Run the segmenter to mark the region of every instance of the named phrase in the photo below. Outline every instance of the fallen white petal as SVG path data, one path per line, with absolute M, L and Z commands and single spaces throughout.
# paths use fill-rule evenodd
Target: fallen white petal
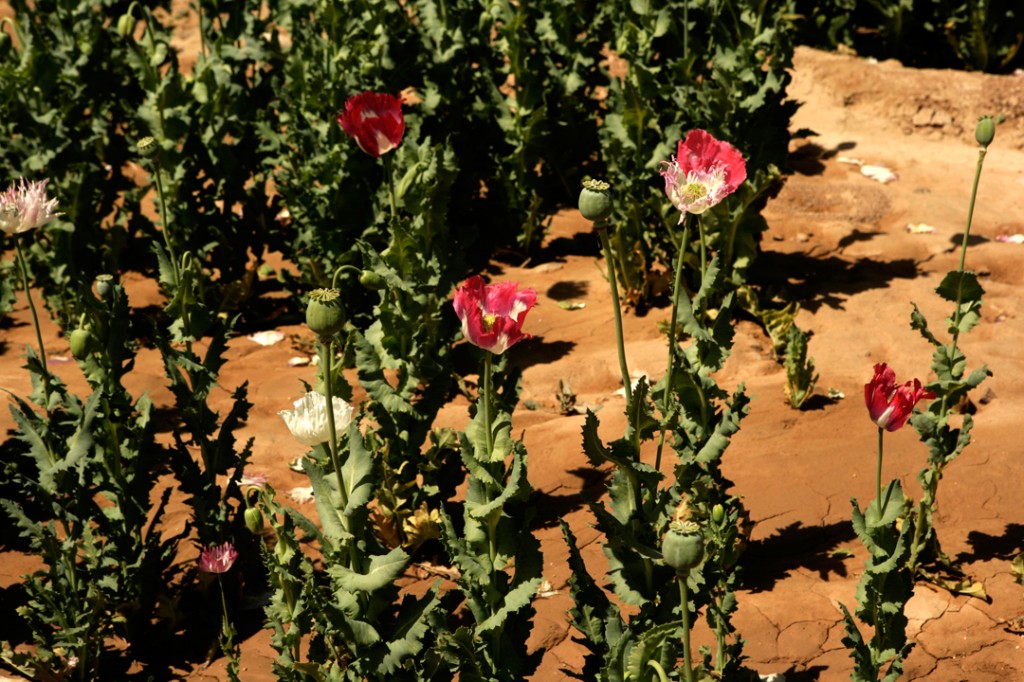
M 1018 234 L 1008 235 L 997 235 L 994 240 L 1005 243 L 1012 243 L 1019 244 L 1024 243 L 1024 234 Z
M 906 227 L 907 232 L 914 234 L 927 234 L 934 233 L 936 228 L 930 225 L 922 223 L 909 223 Z
M 838 162 L 853 165 L 862 166 L 865 164 L 862 160 L 850 157 L 843 156 L 839 156 L 837 159 Z
M 861 167 L 861 171 L 864 176 L 884 184 L 897 180 L 897 175 L 889 169 L 883 166 L 871 165 L 865 165 Z
M 311 359 L 307 356 L 294 356 L 289 359 L 287 363 L 289 367 L 297 367 L 306 366 L 311 363 Z
M 289 491 L 288 494 L 291 499 L 300 504 L 312 501 L 314 497 L 313 489 L 310 485 L 309 487 L 297 487 Z
M 247 339 L 256 343 L 262 346 L 268 346 L 273 345 L 283 340 L 285 337 L 284 333 L 276 330 L 268 330 L 254 333 L 246 336 Z

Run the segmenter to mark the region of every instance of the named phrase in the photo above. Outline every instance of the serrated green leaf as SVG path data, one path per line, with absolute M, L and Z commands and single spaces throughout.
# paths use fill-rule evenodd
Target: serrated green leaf
M 518 584 L 504 596 L 503 602 L 498 611 L 476 626 L 475 630 L 476 636 L 483 636 L 488 632 L 503 625 L 510 615 L 517 612 L 531 604 L 543 578 L 537 577 Z
M 402 575 L 409 561 L 409 556 L 398 546 L 385 555 L 376 555 L 371 557 L 369 565 L 365 573 L 355 571 L 340 565 L 329 566 L 328 571 L 339 588 L 352 592 L 362 592 L 371 594 L 385 587 L 393 584 L 396 579 Z

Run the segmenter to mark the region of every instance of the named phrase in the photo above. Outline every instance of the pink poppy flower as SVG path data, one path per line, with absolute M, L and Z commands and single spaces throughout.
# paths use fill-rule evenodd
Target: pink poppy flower
M 199 560 L 199 569 L 208 573 L 225 573 L 231 568 L 238 556 L 238 553 L 230 543 L 226 542 L 222 544 L 209 547 L 202 551 Z
M 895 431 L 903 427 L 911 415 L 918 400 L 935 398 L 935 394 L 923 388 L 920 380 L 916 378 L 900 386 L 896 385 L 895 372 L 884 363 L 874 365 L 874 375 L 871 381 L 865 385 L 865 400 L 871 420 L 879 427 L 891 431 Z
M 738 188 L 747 177 L 745 162 L 740 152 L 728 143 L 716 139 L 704 130 L 697 129 L 690 132 L 684 140 L 679 142 L 676 156 L 669 162 L 662 162 L 664 167 L 661 173 L 665 180 L 665 191 L 672 204 L 681 211 L 680 223 L 686 213 L 700 214 L 715 205 Z
M 463 334 L 474 345 L 499 355 L 524 338 L 530 338 L 530 334 L 524 334 L 521 329 L 526 315 L 536 303 L 537 293 L 532 289 L 518 290 L 518 282 L 503 282 L 485 285 L 481 276 L 477 275 L 466 280 L 455 292 L 453 306 L 462 323 Z
M 6 191 L 0 194 L 0 231 L 9 235 L 25 232 L 42 226 L 61 214 L 54 211 L 57 204 L 57 199 L 49 199 L 46 193 L 47 179 L 36 182 L 26 183 L 22 177 L 19 184 L 12 183 Z
M 397 147 L 401 142 L 405 129 L 405 124 L 401 109 L 402 100 L 398 97 L 388 94 L 367 91 L 350 97 L 345 103 L 345 107 L 337 116 L 337 121 L 345 132 L 354 139 L 362 150 L 373 157 L 379 157 Z

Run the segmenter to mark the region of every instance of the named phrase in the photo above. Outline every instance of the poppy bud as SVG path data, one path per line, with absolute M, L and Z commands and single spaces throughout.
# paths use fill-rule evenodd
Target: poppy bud
M 136 23 L 134 17 L 129 13 L 125 13 L 118 19 L 117 26 L 117 32 L 122 38 L 127 39 L 131 37 L 134 32 L 135 24 Z
M 716 526 L 721 525 L 724 520 L 725 516 L 725 511 L 723 505 L 719 504 L 715 504 L 712 508 L 711 516 L 712 520 Z
M 583 188 L 580 193 L 578 202 L 579 208 L 583 217 L 595 223 L 604 221 L 610 216 L 612 209 L 612 203 L 609 184 L 603 181 L 588 179 L 583 182 Z
M 977 142 L 983 147 L 990 145 L 994 138 L 995 130 L 995 122 L 991 116 L 983 116 L 978 118 L 975 134 Z
M 362 286 L 369 290 L 376 291 L 386 288 L 386 280 L 379 274 L 371 270 L 363 270 L 359 277 L 359 281 Z
M 307 326 L 320 338 L 331 338 L 340 331 L 344 325 L 345 321 L 344 311 L 340 297 L 340 291 L 336 289 L 321 288 L 311 291 L 306 311 L 306 318 Z
M 264 529 L 264 520 L 261 511 L 255 507 L 247 507 L 244 512 L 244 521 L 247 528 L 254 534 L 259 534 Z
M 94 346 L 95 338 L 88 329 L 78 328 L 71 332 L 69 338 L 71 354 L 78 360 L 84 360 L 92 351 Z
M 670 524 L 669 529 L 662 539 L 662 555 L 666 564 L 680 574 L 686 574 L 701 563 L 704 557 L 704 538 L 697 523 L 686 521 L 675 521 Z

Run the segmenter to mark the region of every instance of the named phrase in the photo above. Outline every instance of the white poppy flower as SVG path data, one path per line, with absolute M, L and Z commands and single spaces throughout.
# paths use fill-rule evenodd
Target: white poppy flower
M 326 397 L 312 390 L 294 402 L 294 409 L 278 411 L 278 414 L 282 416 L 293 436 L 303 444 L 312 447 L 330 440 L 326 402 Z M 337 434 L 343 433 L 352 421 L 353 408 L 341 398 L 332 397 L 335 426 Z

